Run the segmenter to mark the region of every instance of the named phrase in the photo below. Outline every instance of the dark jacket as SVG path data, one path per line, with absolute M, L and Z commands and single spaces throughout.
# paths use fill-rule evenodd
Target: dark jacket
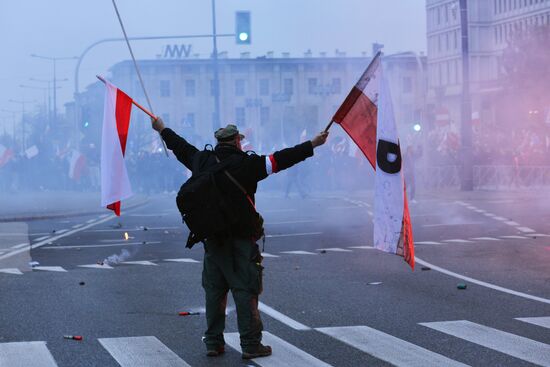
M 288 168 L 300 162 L 313 155 L 313 147 L 310 140 L 293 147 L 280 150 L 268 156 L 255 154 L 251 152 L 247 153 L 230 144 L 223 143 L 217 144 L 214 150 L 217 157 L 221 160 L 237 155 L 242 158 L 228 168 L 228 172 L 244 187 L 254 203 L 255 201 L 254 195 L 257 190 L 257 183 L 272 174 Z M 179 161 L 192 171 L 195 154 L 200 151 L 169 128 L 164 128 L 161 135 L 167 146 L 176 156 Z M 248 213 L 251 205 L 240 189 L 223 174 L 218 174 L 216 178 L 219 188 L 240 213 Z M 234 234 L 248 236 L 254 228 L 249 228 L 248 221 L 243 221 Z

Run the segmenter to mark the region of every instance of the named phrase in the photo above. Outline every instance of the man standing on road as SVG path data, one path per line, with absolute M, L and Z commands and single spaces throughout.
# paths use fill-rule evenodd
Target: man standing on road
M 261 344 L 263 327 L 258 308 L 258 297 L 262 290 L 262 257 L 256 242 L 264 229 L 252 228 L 250 218 L 240 218 L 251 214 L 249 198 L 253 204 L 257 187 L 257 183 L 272 174 L 288 168 L 312 156 L 314 148 L 325 143 L 329 132 L 322 132 L 310 140 L 290 148 L 283 149 L 267 156 L 242 152 L 241 141 L 244 137 L 234 125 L 230 124 L 214 133 L 217 143 L 214 149 L 215 156 L 221 161 L 234 158 L 238 163 L 228 166 L 229 175 L 217 174 L 216 179 L 219 190 L 238 214 L 237 223 L 230 237 L 221 239 L 217 238 L 207 238 L 205 242 L 205 252 L 203 265 L 202 284 L 206 294 L 206 310 L 207 328 L 204 338 L 208 356 L 218 356 L 224 353 L 225 343 L 223 333 L 225 326 L 225 313 L 228 291 L 231 290 L 236 306 L 239 332 L 243 359 L 249 359 L 268 356 L 272 353 L 271 347 Z M 159 118 L 153 121 L 153 128 L 160 133 L 167 146 L 188 169 L 192 171 L 194 158 L 198 159 L 199 150 L 169 128 L 165 128 L 163 121 Z M 237 183 L 246 191 L 247 196 L 242 192 Z

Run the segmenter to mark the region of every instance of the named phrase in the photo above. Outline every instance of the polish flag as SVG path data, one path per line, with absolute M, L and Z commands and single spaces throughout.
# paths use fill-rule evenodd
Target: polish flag
M 9 161 L 13 156 L 13 151 L 10 149 L 5 147 L 4 145 L 0 144 L 0 167 L 1 167 L 8 163 Z
M 115 86 L 108 82 L 105 82 L 106 87 L 104 107 L 104 116 L 102 134 L 101 159 L 101 205 L 113 210 L 117 216 L 120 216 L 120 201 L 129 198 L 132 194 L 130 182 L 124 160 L 125 151 L 131 111 L 132 103 L 132 99 Z
M 72 150 L 71 154 L 69 158 L 69 176 L 72 180 L 79 181 L 86 166 L 86 160 L 85 156 L 76 150 Z
M 390 92 L 388 83 L 383 77 L 380 53 L 378 53 L 354 87 L 334 116 L 333 121 L 339 124 L 347 133 L 366 157 L 376 172 L 375 196 L 374 231 L 374 247 L 383 251 L 403 256 L 406 262 L 414 269 L 414 246 L 412 229 L 402 169 L 402 159 Z

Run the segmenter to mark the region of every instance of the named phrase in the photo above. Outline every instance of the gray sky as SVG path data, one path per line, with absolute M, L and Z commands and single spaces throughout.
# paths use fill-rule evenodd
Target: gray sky
M 386 53 L 405 51 L 426 52 L 425 0 L 217 0 L 217 21 L 219 33 L 234 33 L 235 10 L 250 10 L 252 18 L 252 44 L 248 46 L 236 46 L 233 38 L 221 39 L 218 47 L 220 51 L 228 51 L 230 56 L 238 57 L 241 52 L 250 51 L 253 58 L 272 50 L 278 56 L 283 52 L 290 52 L 292 56 L 301 56 L 308 48 L 315 54 L 324 51 L 332 55 L 336 49 L 358 56 L 363 50 L 370 52 L 373 41 L 385 44 Z M 100 39 L 123 36 L 110 0 L 0 0 L 0 43 L 3 55 L 0 59 L 0 109 L 20 110 L 20 105 L 8 102 L 9 99 L 43 101 L 44 91 L 19 88 L 20 84 L 43 86 L 39 83 L 28 81 L 30 77 L 48 79 L 53 77 L 52 62 L 29 57 L 32 53 L 54 57 L 77 56 L 90 44 Z M 211 0 L 116 0 L 129 36 L 200 34 L 211 33 Z M 130 58 L 125 43 L 113 43 L 94 48 L 84 60 L 80 72 L 81 90 L 95 79 L 95 74 L 104 74 L 113 63 Z M 181 43 L 192 44 L 193 52 L 206 57 L 211 50 L 211 40 L 137 41 L 132 44 L 137 57 L 151 59 L 160 53 L 162 46 L 168 43 Z M 71 99 L 74 91 L 74 73 L 76 61 L 58 61 L 58 78 L 69 78 L 68 82 L 59 83 L 63 87 L 58 92 L 58 111 L 63 112 L 63 104 Z M 0 122 L 8 117 L 0 111 Z

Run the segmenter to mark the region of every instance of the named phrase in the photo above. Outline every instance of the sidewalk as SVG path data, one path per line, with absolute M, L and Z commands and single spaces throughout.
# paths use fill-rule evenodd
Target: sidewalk
M 110 211 L 100 206 L 100 192 L 94 192 L 52 191 L 48 192 L 34 192 L 2 193 L 0 197 L 0 222 L 15 221 L 23 221 L 43 219 L 101 213 L 109 213 Z M 138 193 L 131 198 L 123 202 L 122 207 L 122 211 L 144 204 L 148 201 L 147 197 Z

